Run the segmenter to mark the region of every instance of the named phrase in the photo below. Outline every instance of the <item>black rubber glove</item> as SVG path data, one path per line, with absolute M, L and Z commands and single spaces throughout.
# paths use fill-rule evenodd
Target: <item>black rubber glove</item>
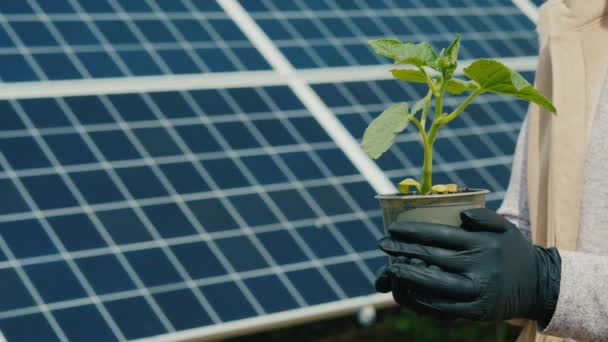
M 491 210 L 485 209 L 473 209 L 461 212 L 462 226 L 458 227 L 426 223 L 406 222 L 395 223 L 389 229 L 390 236 L 379 240 L 379 248 L 396 258 L 393 263 L 380 270 L 376 283 L 377 290 L 381 292 L 392 292 L 396 301 L 415 310 L 434 314 L 444 318 L 464 318 L 474 320 L 499 320 L 515 318 L 535 319 L 543 327 L 549 323 L 555 309 L 559 292 L 561 260 L 556 248 L 545 249 L 531 244 L 513 224 Z

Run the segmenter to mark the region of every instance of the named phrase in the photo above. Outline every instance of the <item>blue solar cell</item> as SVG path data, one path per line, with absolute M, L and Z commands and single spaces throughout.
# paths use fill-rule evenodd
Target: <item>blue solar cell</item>
M 90 75 L 95 78 L 116 77 L 123 76 L 123 73 L 111 58 L 108 54 L 100 52 L 85 52 L 83 53 L 78 53 L 77 55 L 80 60 L 87 70 Z
M 113 6 L 109 4 L 109 0 L 99 0 L 95 1 L 84 1 L 78 4 L 87 12 L 98 13 L 113 13 L 114 11 Z M 128 1 L 131 3 L 138 4 L 143 3 L 140 1 Z M 128 2 L 120 1 L 121 5 Z
M 136 76 L 142 76 L 162 74 L 162 72 L 160 68 L 147 52 L 143 51 L 118 51 L 118 53 L 128 68 L 131 73 Z
M 305 269 L 286 273 L 287 276 L 309 305 L 325 303 L 338 300 L 338 297 L 318 270 L 314 269 Z
M 77 21 L 67 20 L 65 21 L 53 21 L 53 24 L 60 33 L 63 38 L 67 44 L 72 45 L 90 45 L 99 44 L 98 40 L 88 26 L 82 21 Z
M 476 158 L 490 158 L 495 156 L 489 149 L 485 143 L 476 135 L 466 135 L 460 136 L 458 138 Z
M 346 60 L 340 52 L 335 47 L 328 45 L 323 45 L 321 46 L 314 46 L 313 49 L 320 57 L 327 66 L 332 67 L 343 66 L 341 65 L 347 64 Z
M 320 20 L 327 29 L 331 32 L 334 37 L 342 38 L 347 37 L 354 37 L 355 33 L 346 25 L 344 21 L 337 18 L 320 18 Z
M 157 248 L 150 248 L 152 249 L 147 249 L 129 252 L 124 254 L 145 285 L 149 287 L 179 282 L 183 280 L 178 273 L 162 250 Z
M 303 18 L 298 19 L 293 19 L 288 21 L 290 25 L 294 27 L 297 31 L 301 38 L 308 39 L 318 39 L 323 38 L 323 35 L 319 29 L 317 28 L 312 20 Z
M 222 203 L 216 199 L 208 199 L 206 200 L 192 201 L 187 204 L 207 232 L 215 232 L 225 230 L 238 228 L 236 223 L 233 218 Z M 213 213 L 213 215 L 209 215 L 209 213 Z
M 70 124 L 62 110 L 58 105 L 56 101 L 52 99 L 27 99 L 25 100 L 19 100 L 18 102 L 34 125 L 35 127 L 39 128 L 65 126 L 70 126 Z
M 114 121 L 110 115 L 108 110 L 97 96 L 79 96 L 77 97 L 66 97 L 62 99 L 67 104 L 71 111 L 81 124 L 89 124 L 110 123 Z
M 502 188 L 506 190 L 509 182 L 510 174 L 510 170 L 506 167 L 502 165 L 497 165 L 493 166 L 489 166 L 485 168 L 499 183 Z
M 245 237 L 239 236 L 230 238 L 218 239 L 216 241 L 217 245 L 220 247 L 224 254 L 235 270 L 239 272 L 268 267 L 268 265 L 258 250 L 253 244 L 252 242 Z
M 143 208 L 147 216 L 160 235 L 164 238 L 170 238 L 179 236 L 196 235 L 196 231 L 178 206 L 172 203 L 164 204 L 148 206 Z
M 179 92 L 175 92 L 165 92 L 151 93 L 150 96 L 162 114 L 168 118 L 175 118 L 190 117 L 195 116 L 190 106 Z
M 131 167 L 129 168 L 121 168 L 116 170 L 122 181 L 132 196 L 138 199 L 152 197 L 167 196 L 168 193 L 154 173 L 147 167 Z
M 180 244 L 171 246 L 171 249 L 179 261 L 184 267 L 192 279 L 201 279 L 226 274 L 226 271 L 222 265 L 205 242 L 191 242 L 193 243 Z
M 111 210 L 98 212 L 97 215 L 100 220 L 103 224 L 106 230 L 110 235 L 116 244 L 124 244 L 140 242 L 151 240 L 150 234 L 140 220 L 132 210 L 128 209 L 119 209 L 115 210 Z
M 378 201 L 374 198 L 377 194 L 375 190 L 366 182 L 361 181 L 361 182 L 346 183 L 342 184 L 346 190 L 356 202 L 362 210 L 378 210 Z
M 121 131 L 115 130 L 117 131 L 107 131 L 91 132 L 90 135 L 93 140 L 106 159 L 111 161 L 133 159 L 137 159 L 141 157 L 130 142 L 125 134 Z
M 285 27 L 279 22 L 273 19 L 261 19 L 256 21 L 258 24 L 265 33 L 273 40 L 288 39 L 292 38 L 292 36 Z
M 115 95 L 109 95 L 108 97 L 110 101 L 125 121 L 154 120 L 157 118 L 144 100 L 140 94 L 117 94 Z
M 447 162 L 454 162 L 463 161 L 466 159 L 454 144 L 452 140 L 448 138 L 444 138 L 440 137 L 436 141 L 434 145 L 434 149 L 437 155 L 441 156 L 441 158 Z
M 59 135 L 48 135 L 44 136 L 44 139 L 59 162 L 64 165 L 91 163 L 96 162 L 96 159 L 90 150 L 78 134 L 61 134 Z
M 34 13 L 34 11 L 32 7 L 26 2 L 3 2 L 0 6 L 0 12 L 4 14 L 30 14 Z
M 233 149 L 255 148 L 260 146 L 250 131 L 241 121 L 237 121 L 233 122 L 219 123 L 214 125 L 220 132 L 224 138 Z
M 370 65 L 378 63 L 378 57 L 371 51 L 369 47 L 361 45 L 349 44 L 345 44 L 344 48 L 357 62 L 358 64 L 363 65 Z
M 281 47 L 280 50 L 287 58 L 294 67 L 299 68 L 313 68 L 317 66 L 316 62 L 312 59 L 308 52 L 302 47 Z
M 269 184 L 286 182 L 288 180 L 284 173 L 270 157 L 265 155 L 256 156 L 244 157 L 243 156 L 242 160 L 248 170 L 250 170 L 253 175 L 260 184 Z
M 47 167 L 50 166 L 50 162 L 35 140 L 26 136 L 21 138 L 0 138 L 0 149 L 10 165 L 14 169 L 23 169 Z
M 86 171 L 84 172 L 79 172 L 71 173 L 70 177 L 74 182 L 86 200 L 90 204 L 95 204 L 120 201 L 124 200 L 124 198 L 108 174 L 104 171 Z
M 193 42 L 208 42 L 213 40 L 209 34 L 201 25 L 198 21 L 185 19 L 183 20 L 172 20 L 173 24 L 184 37 L 187 40 Z
M 363 105 L 378 104 L 383 102 L 374 92 L 371 88 L 370 84 L 361 82 L 352 82 L 343 84 L 357 102 Z
M 307 188 L 313 198 L 315 198 L 318 206 L 328 215 L 336 215 L 343 214 L 353 211 L 345 201 L 342 195 L 339 193 L 335 187 L 327 185 L 328 186 L 320 186 Z
M 24 45 L 31 46 L 54 46 L 58 44 L 58 43 L 49 31 L 43 22 L 37 21 L 19 21 L 11 23 L 11 26 L 17 34 L 19 38 Z
M 82 306 L 62 309 L 53 311 L 53 315 L 57 320 L 62 329 L 68 338 L 73 341 L 108 341 L 117 340 L 114 334 L 101 314 L 95 306 L 91 305 Z
M 19 212 L 25 212 L 30 211 L 26 203 L 19 193 L 17 189 L 12 182 L 8 179 L 0 179 L 0 198 L 2 198 L 2 202 L 3 204 L 0 208 L 0 214 L 7 214 Z
M 106 245 L 103 239 L 89 218 L 82 214 L 74 214 L 72 215 L 47 217 L 47 219 L 55 233 L 59 238 L 67 251 L 74 251 L 91 249 L 105 247 Z
M 375 290 L 360 269 L 352 262 L 345 263 L 337 264 L 327 266 L 328 270 L 347 295 L 353 297 L 374 293 Z
M 195 49 L 197 54 L 211 72 L 224 72 L 237 71 L 238 69 L 230 59 L 225 51 L 214 48 L 209 49 L 205 48 Z
M 81 78 L 81 75 L 69 58 L 63 54 L 57 53 L 46 53 L 42 54 L 34 54 L 33 56 L 36 61 L 45 74 L 48 79 L 52 80 Z
M 212 159 L 210 160 L 205 160 L 201 162 L 205 169 L 214 180 L 217 185 L 221 188 L 232 188 L 249 186 L 250 184 L 243 174 L 232 160 L 228 159 Z
M 205 180 L 201 176 L 191 163 L 187 162 L 181 163 L 161 164 L 161 169 L 166 177 L 167 177 L 175 189 L 179 193 L 189 193 L 204 192 L 211 189 Z
M 220 19 L 211 19 L 207 21 L 217 33 L 222 40 L 229 41 L 237 41 L 246 40 L 246 37 L 244 35 L 236 25 L 235 23 L 230 20 Z
M 112 44 L 137 44 L 138 40 L 130 29 L 124 21 L 116 20 L 109 20 L 105 21 L 96 21 L 95 23 L 96 27 L 100 30 L 106 39 Z
M 5 268 L 0 270 L 0 275 L 3 279 L 2 284 L 2 291 L 0 291 L 0 310 L 4 311 L 33 306 L 36 305 L 31 295 L 21 279 L 13 268 Z M 6 332 L 4 329 L 4 320 L 0 320 L 0 325 L 6 338 Z
M 24 266 L 25 271 L 45 302 L 48 303 L 86 297 L 86 293 L 64 260 L 58 262 L 52 262 L 35 264 Z
M 257 129 L 261 132 L 265 139 L 270 145 L 275 146 L 288 145 L 297 144 L 295 139 L 281 122 L 275 119 L 268 119 L 264 120 L 257 120 L 253 121 L 253 122 Z
M 379 28 L 377 24 L 375 24 L 373 20 L 368 17 L 361 17 L 357 16 L 351 18 L 353 23 L 360 31 L 363 35 L 371 37 L 376 36 L 380 36 L 384 35 L 383 31 Z
M 305 108 L 301 101 L 294 93 L 289 87 L 283 86 L 264 87 L 264 91 L 272 98 L 272 100 L 280 110 L 286 111 L 291 110 L 303 109 Z
M 20 221 L 15 221 L 8 223 L 6 222 L 0 223 L 0 234 L 5 241 L 10 247 L 12 254 L 17 258 L 26 258 L 54 254 L 58 252 L 55 246 L 38 221 L 34 220 L 24 220 Z
M 307 227 L 299 228 L 297 231 L 318 258 L 327 258 L 345 254 L 345 251 L 327 227 L 323 226 L 318 227 L 310 226 L 305 226 Z
M 258 238 L 276 262 L 277 264 L 282 265 L 300 262 L 306 262 L 308 258 L 287 231 L 283 230 L 274 231 L 257 234 Z
M 358 172 L 350 161 L 343 152 L 339 149 L 335 148 L 336 149 L 319 150 L 316 152 L 327 166 L 328 166 L 334 176 L 344 176 L 354 174 Z
M 221 283 L 208 285 L 201 287 L 201 290 L 216 311 L 221 320 L 225 322 L 236 320 L 240 318 L 251 317 L 256 316 L 256 312 L 238 287 L 232 282 L 228 282 L 226 283 Z
M 198 73 L 201 71 L 189 55 L 185 52 L 181 50 L 173 49 L 159 50 L 158 53 L 169 68 L 173 74 L 181 74 Z
M 21 180 L 25 186 L 30 195 L 34 200 L 40 209 L 53 209 L 66 207 L 77 206 L 78 204 L 76 200 L 61 178 L 56 175 L 45 175 L 41 176 L 23 177 Z
M 259 277 L 246 279 L 245 282 L 248 287 L 267 313 L 272 313 L 297 308 L 298 304 L 295 300 L 289 293 L 285 287 L 280 281 L 278 277 L 273 275 Z
M 42 314 L 37 313 L 35 314 L 31 314 L 7 318 L 0 321 L 0 328 L 4 337 L 11 340 L 34 341 L 60 341 L 46 319 Z
M 311 158 L 311 157 L 306 154 L 306 152 L 293 152 L 291 153 L 280 154 L 281 158 L 287 165 L 291 171 L 298 179 L 302 180 L 306 180 L 320 178 L 325 177 L 321 171 Z
M 180 136 L 192 151 L 194 153 L 200 153 L 221 151 L 221 147 L 212 136 L 207 126 L 200 124 L 188 124 L 190 125 L 176 126 L 175 128 Z
M 258 92 L 253 88 L 234 88 L 232 89 L 228 89 L 227 93 L 231 96 L 235 103 L 237 103 L 240 109 L 247 113 L 264 112 L 269 112 L 271 111 L 266 102 L 262 98 Z
M 271 69 L 271 67 L 261 54 L 255 48 L 249 47 L 234 47 L 232 50 L 238 58 L 245 69 L 253 71 L 258 70 L 264 70 Z
M 75 11 L 73 7 L 71 6 L 67 0 L 56 0 L 58 1 L 48 2 L 40 1 L 38 4 L 43 11 L 47 13 L 74 13 Z
M 132 290 L 137 288 L 126 271 L 122 266 L 116 256 L 111 254 L 79 258 L 75 260 L 78 266 L 91 285 L 96 294 L 102 295 L 117 292 Z
M 162 334 L 166 332 L 159 319 L 150 306 L 142 297 L 135 297 L 133 298 L 122 299 L 106 302 L 104 303 L 107 309 L 127 339 L 133 339 Z M 136 316 L 132 312 L 137 312 Z
M 312 86 L 315 91 L 328 106 L 333 107 L 348 106 L 350 104 L 346 98 L 342 94 L 337 87 L 333 84 L 325 83 L 327 84 L 317 84 Z
M 164 313 L 175 328 L 180 330 L 184 329 L 195 328 L 212 324 L 211 319 L 205 311 L 204 309 L 190 290 L 176 290 L 178 291 L 163 292 L 155 294 L 154 298 Z
M 264 203 L 261 197 L 257 194 L 250 194 L 246 195 L 232 196 L 229 199 L 236 210 L 244 220 L 249 227 L 269 224 L 278 223 L 278 219 L 266 205 L 261 205 Z
M 485 178 L 481 177 L 479 171 L 483 170 L 481 168 L 477 169 L 465 169 L 456 171 L 457 176 L 462 179 L 465 187 L 471 188 L 488 189 L 493 189 Z
M 233 113 L 233 111 L 224 98 L 217 89 L 209 89 L 205 90 L 197 90 L 189 91 L 192 97 L 203 112 L 207 115 L 216 115 L 229 114 Z
M 488 136 L 502 152 L 506 155 L 511 155 L 514 153 L 515 145 L 515 140 L 505 132 L 498 132 L 494 133 L 489 133 Z
M 146 38 L 148 42 L 155 43 L 168 43 L 175 42 L 176 39 L 166 26 L 162 22 L 155 20 L 134 20 L 133 22 Z
M 308 117 L 298 117 L 296 118 L 290 118 L 289 121 L 296 129 L 301 136 L 303 140 L 310 144 L 312 143 L 332 141 L 326 132 L 319 124 L 314 118 Z
M 377 241 L 378 237 L 374 236 L 366 227 L 362 221 L 358 220 L 351 221 L 344 221 L 336 223 L 336 227 L 342 234 L 357 253 L 369 251 L 377 250 Z
M 144 128 L 132 130 L 133 131 L 143 146 L 152 157 L 157 157 L 182 154 L 180 150 L 172 138 L 166 130 L 162 128 Z
M 295 190 L 289 189 L 291 190 L 282 190 L 269 192 L 268 194 L 287 218 L 290 221 L 314 218 L 316 215 L 301 195 Z
M 5 30 L 0 27 L 0 47 L 5 48 L 10 47 L 14 47 L 15 45 L 11 38 L 8 35 Z
M 3 114 L 3 123 L 0 127 L 0 132 L 3 131 L 13 130 L 24 129 L 25 127 L 22 121 L 17 114 L 14 109 L 8 101 L 0 101 L 0 110 Z

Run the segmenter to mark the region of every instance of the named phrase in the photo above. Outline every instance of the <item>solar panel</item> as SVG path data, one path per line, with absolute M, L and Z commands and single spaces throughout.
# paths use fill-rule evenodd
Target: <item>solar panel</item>
M 438 0 L 428 1 L 362 0 L 345 2 L 293 0 L 280 2 L 267 0 L 239 0 L 242 5 L 282 52 L 296 68 L 307 68 L 370 65 L 386 63 L 385 59 L 373 52 L 366 42 L 370 39 L 392 37 L 411 42 L 428 41 L 438 49 L 449 45 L 455 32 L 460 32 L 466 37 L 460 50 L 461 58 L 530 56 L 536 54 L 536 37 L 533 24 L 510 0 L 464 0 L 456 1 Z
M 510 57 L 520 71 L 532 71 L 536 52 L 534 26 L 510 0 L 450 0 L 415 1 L 246 0 L 162 0 L 40 1 L 0 1 L 0 75 L 4 90 L 0 95 L 0 272 L 4 291 L 0 291 L 0 331 L 9 341 L 128 340 L 157 336 L 160 340 L 222 335 L 353 310 L 364 305 L 391 303 L 391 296 L 373 294 L 374 271 L 387 261 L 375 244 L 382 235 L 381 214 L 374 196 L 383 183 L 374 177 L 380 174 L 389 186 L 405 177 L 419 175 L 422 156 L 417 133 L 409 129 L 398 137 L 396 145 L 376 162 L 356 160 L 357 141 L 370 120 L 391 103 L 423 97 L 421 88 L 387 79 L 391 74 L 372 66 L 388 62 L 369 51 L 367 39 L 391 36 L 408 41 L 428 40 L 437 47 L 447 45 L 456 30 L 465 36 L 461 57 Z M 442 130 L 435 147 L 435 182 L 454 181 L 462 185 L 492 189 L 488 206 L 496 209 L 505 190 L 515 141 L 525 110 L 525 103 L 494 95 L 481 95 L 463 116 Z
M 371 293 L 374 269 L 384 260 L 374 243 L 381 236 L 379 213 L 373 199 L 374 191 L 286 86 L 225 89 L 2 101 L 2 107 L 11 110 L 13 127 L 0 131 L 2 203 L 13 203 L 0 214 L 1 251 L 6 256 L 0 267 L 7 275 L 7 291 L 0 293 L 4 306 L 0 312 L 2 332 L 10 339 L 21 340 L 34 328 L 42 341 L 64 336 L 76 340 L 85 333 L 75 321 L 81 319 L 99 332 L 98 338 L 134 339 L 323 303 Z M 99 122 L 81 121 L 89 107 L 81 104 L 98 103 L 98 109 L 107 115 Z M 229 112 L 219 113 L 211 98 L 223 100 Z M 140 103 L 137 116 L 119 103 Z M 308 287 L 314 278 L 315 288 Z
M 0 6 L 0 64 L 13 66 L 0 69 L 0 79 L 4 82 L 101 78 L 114 77 L 187 74 L 271 69 L 269 65 L 215 1 L 140 1 L 112 0 L 88 1 L 63 0 L 59 1 L 43 1 L 3 2 Z

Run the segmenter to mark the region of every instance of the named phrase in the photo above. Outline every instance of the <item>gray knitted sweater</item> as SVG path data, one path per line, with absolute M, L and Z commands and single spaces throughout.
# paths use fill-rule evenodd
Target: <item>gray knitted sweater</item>
M 585 166 L 585 180 L 582 199 L 581 220 L 576 252 L 559 250 L 562 262 L 560 292 L 556 309 L 553 318 L 543 332 L 549 334 L 581 341 L 608 341 L 608 159 L 605 155 L 608 151 L 608 78 L 604 84 L 599 105 L 593 119 L 590 141 Z M 526 120 L 519 136 L 513 162 L 512 174 L 505 198 L 498 212 L 518 226 L 530 238 L 530 230 L 526 170 L 527 133 Z

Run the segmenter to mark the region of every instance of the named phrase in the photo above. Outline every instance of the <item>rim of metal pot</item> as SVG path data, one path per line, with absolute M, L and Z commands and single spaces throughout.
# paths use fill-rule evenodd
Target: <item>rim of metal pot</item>
M 397 193 L 395 194 L 379 194 L 374 197 L 377 199 L 424 199 L 440 197 L 458 197 L 475 195 L 482 194 L 486 194 L 490 192 L 489 190 L 485 189 L 468 189 L 467 191 L 463 192 L 443 194 L 419 195 L 406 195 Z

